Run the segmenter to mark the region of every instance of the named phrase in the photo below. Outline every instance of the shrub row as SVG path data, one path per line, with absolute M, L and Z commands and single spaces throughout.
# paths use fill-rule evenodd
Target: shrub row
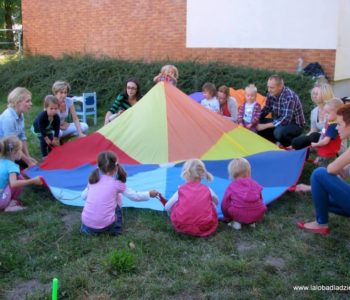
M 58 79 L 70 81 L 73 94 L 79 94 L 85 91 L 96 91 L 98 96 L 98 103 L 100 111 L 104 111 L 111 103 L 115 97 L 121 90 L 126 79 L 130 77 L 136 77 L 140 80 L 143 95 L 154 85 L 153 78 L 159 71 L 163 64 L 173 64 L 177 66 L 180 74 L 178 82 L 178 88 L 187 93 L 201 90 L 202 85 L 207 81 L 214 82 L 217 86 L 226 85 L 237 89 L 242 88 L 253 82 L 261 94 L 266 94 L 266 81 L 270 75 L 277 73 L 283 76 L 286 84 L 298 93 L 303 103 L 306 118 L 308 118 L 312 105 L 309 91 L 313 84 L 312 79 L 301 75 L 235 66 L 214 62 L 203 64 L 195 61 L 157 62 L 148 63 L 140 61 L 129 61 L 114 59 L 106 57 L 96 58 L 89 56 L 64 56 L 58 59 L 46 56 L 32 56 L 13 60 L 0 66 L 0 83 L 1 89 L 0 96 L 5 99 L 9 91 L 18 86 L 24 86 L 32 91 L 34 101 L 41 101 L 46 94 L 50 94 L 52 83 Z M 40 105 L 41 102 L 33 104 Z

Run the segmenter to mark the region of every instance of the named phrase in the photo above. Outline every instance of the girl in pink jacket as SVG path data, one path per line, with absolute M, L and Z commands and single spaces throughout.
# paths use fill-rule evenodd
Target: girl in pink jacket
M 213 234 L 217 228 L 218 224 L 218 217 L 216 209 L 216 204 L 218 203 L 218 199 L 214 192 L 208 187 L 200 182 L 203 179 L 212 180 L 213 176 L 207 171 L 203 162 L 198 159 L 193 159 L 185 162 L 182 172 L 181 177 L 187 181 L 186 183 L 179 187 L 178 191 L 172 196 L 166 204 L 165 208 L 170 215 L 170 218 L 174 228 L 178 232 L 191 235 L 204 237 Z
M 243 158 L 238 158 L 231 161 L 228 167 L 228 171 L 230 176 L 233 180 L 226 190 L 224 196 L 221 206 L 224 217 L 226 221 L 231 221 L 227 224 L 237 230 L 241 228 L 241 224 L 254 224 L 262 219 L 267 209 L 263 202 L 261 193 L 263 188 L 255 181 L 251 177 L 251 168 L 249 162 Z

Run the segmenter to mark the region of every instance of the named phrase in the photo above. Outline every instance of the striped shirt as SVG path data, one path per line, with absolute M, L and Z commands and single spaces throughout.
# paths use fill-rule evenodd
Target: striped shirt
M 123 94 L 119 94 L 115 100 L 112 106 L 109 110 L 110 112 L 114 114 L 120 111 L 122 111 L 126 110 L 131 107 L 130 103 L 128 101 L 128 97 Z

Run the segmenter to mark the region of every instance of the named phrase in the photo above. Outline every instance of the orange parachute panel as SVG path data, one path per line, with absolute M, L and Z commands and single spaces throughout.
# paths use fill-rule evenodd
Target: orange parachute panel
M 238 107 L 244 103 L 245 101 L 245 90 L 243 89 L 236 90 L 232 88 L 229 88 L 230 92 L 230 95 L 236 99 Z M 257 98 L 256 96 L 257 102 L 262 106 L 260 107 L 264 107 L 266 102 L 266 97 L 258 93 L 257 94 Z

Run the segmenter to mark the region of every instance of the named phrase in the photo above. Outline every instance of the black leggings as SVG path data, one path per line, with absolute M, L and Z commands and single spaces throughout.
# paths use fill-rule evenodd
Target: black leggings
M 292 144 L 291 144 L 294 149 L 297 150 L 310 146 L 313 141 L 314 143 L 318 142 L 321 134 L 318 132 L 314 132 L 308 135 L 305 135 L 297 137 L 292 140 Z

